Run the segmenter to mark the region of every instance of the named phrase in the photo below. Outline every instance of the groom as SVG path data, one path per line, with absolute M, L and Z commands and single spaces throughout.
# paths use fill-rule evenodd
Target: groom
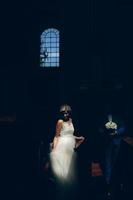
M 111 114 L 107 116 L 108 121 L 104 124 L 104 133 L 108 138 L 108 142 L 105 149 L 104 160 L 104 174 L 107 185 L 109 187 L 110 187 L 111 180 L 112 176 L 112 172 L 116 163 L 116 162 L 118 158 L 120 148 L 121 144 L 122 137 L 125 131 L 125 127 L 121 120 L 118 120 L 118 118 L 115 118 L 115 116 Z M 110 191 L 108 191 L 108 195 L 110 195 Z M 110 190 L 109 188 L 108 189 Z
M 109 142 L 105 152 L 105 177 L 107 184 L 111 184 L 110 183 L 112 172 L 112 170 L 116 162 L 119 152 L 122 136 L 125 130 L 124 124 L 123 126 L 119 124 L 119 123 L 115 121 L 117 120 L 113 121 L 113 117 L 112 115 L 108 115 L 108 121 L 105 125 L 105 131 L 108 135 L 109 139 Z

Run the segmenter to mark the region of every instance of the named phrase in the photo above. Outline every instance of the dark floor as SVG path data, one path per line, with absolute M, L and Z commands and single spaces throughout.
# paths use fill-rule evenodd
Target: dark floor
M 81 199 L 88 200 L 86 199 L 93 200 L 109 200 L 107 199 L 114 200 L 132 200 L 133 198 L 133 186 L 130 184 L 119 184 L 115 182 L 110 189 L 110 194 L 108 193 L 107 195 L 107 187 L 104 181 L 102 176 L 100 177 L 91 177 L 87 180 L 84 181 L 82 180 L 75 194 L 76 194 L 72 199 L 80 200 Z M 25 183 L 19 184 L 16 183 L 14 190 L 15 194 L 15 199 L 21 200 L 28 199 L 39 200 L 44 199 L 48 199 L 48 200 L 52 199 L 56 199 L 56 194 L 55 183 L 53 179 L 45 179 L 41 178 L 36 178 L 36 180 L 30 181 Z M 63 200 L 65 199 L 64 197 Z M 70 197 L 69 200 L 71 199 Z

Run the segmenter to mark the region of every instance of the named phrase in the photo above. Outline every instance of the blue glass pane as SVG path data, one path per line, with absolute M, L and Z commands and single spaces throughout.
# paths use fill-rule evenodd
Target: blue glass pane
M 56 58 L 52 57 L 51 59 L 50 57 L 50 61 L 55 63 L 56 62 Z
M 56 43 L 57 42 L 57 38 L 51 38 L 51 42 L 53 43 L 54 41 Z
M 56 48 L 56 52 L 59 53 L 59 48 Z
M 57 37 L 55 32 L 51 32 L 51 37 Z
M 45 67 L 50 67 L 50 63 L 45 63 Z
M 56 57 L 59 57 L 59 52 L 56 52 Z
M 51 52 L 51 48 L 47 48 L 47 51 L 48 53 Z
M 56 60 L 59 64 L 59 57 L 57 57 Z
M 57 47 L 59 47 L 59 42 L 56 43 Z
M 51 37 L 51 33 L 49 33 L 51 32 L 47 33 L 45 37 Z
M 57 52 L 57 48 L 51 48 L 50 51 L 53 52 Z
M 60 37 L 56 38 L 56 42 L 59 43 L 59 38 Z
M 46 36 L 46 41 L 44 42 L 48 43 L 46 42 L 51 42 L 51 38 L 47 38 Z
M 51 47 L 57 47 L 57 43 L 53 42 L 55 43 L 51 43 Z
M 49 56 L 50 57 L 52 57 L 53 52 L 52 54 L 50 51 Z
M 43 47 L 41 47 L 41 51 L 43 52 L 47 50 L 46 49 L 43 45 Z
M 59 54 L 55 52 L 51 52 L 50 55 L 50 57 L 58 57 L 59 55 Z
M 45 47 L 50 47 L 51 45 L 51 43 L 47 43 L 46 42 Z

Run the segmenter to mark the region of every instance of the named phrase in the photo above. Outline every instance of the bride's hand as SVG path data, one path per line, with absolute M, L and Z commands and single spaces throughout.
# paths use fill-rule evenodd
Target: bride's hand
M 78 140 L 83 140 L 86 139 L 82 136 L 79 137 L 75 136 L 75 139 Z
M 78 148 L 82 142 L 83 142 L 85 138 L 83 136 L 79 137 L 77 137 L 75 136 L 76 143 L 75 148 Z
M 86 139 L 82 136 L 78 138 L 81 140 L 83 140 Z

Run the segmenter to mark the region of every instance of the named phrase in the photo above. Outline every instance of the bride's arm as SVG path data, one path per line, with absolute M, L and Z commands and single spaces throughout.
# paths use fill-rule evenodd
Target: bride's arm
M 60 137 L 61 128 L 62 130 L 63 120 L 58 120 L 57 124 L 56 125 L 56 131 L 53 141 L 53 146 L 52 144 L 53 148 L 53 149 L 57 146 L 59 135 Z

